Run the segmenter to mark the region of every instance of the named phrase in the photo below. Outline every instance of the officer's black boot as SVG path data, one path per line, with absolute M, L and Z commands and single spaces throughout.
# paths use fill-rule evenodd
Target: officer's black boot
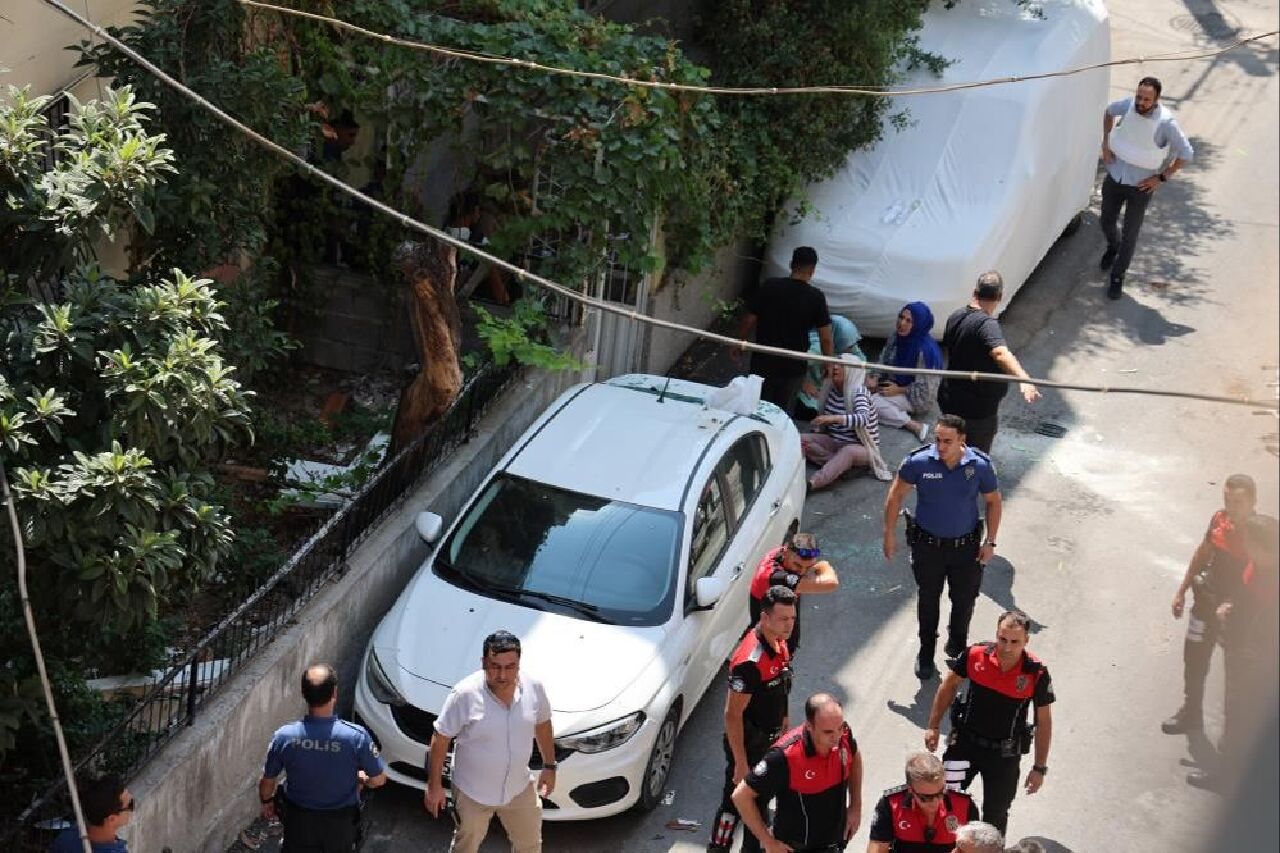
M 928 644 L 922 644 L 918 654 L 915 669 L 915 674 L 917 678 L 923 681 L 932 679 L 939 674 L 934 662 L 935 646 L 931 643 Z

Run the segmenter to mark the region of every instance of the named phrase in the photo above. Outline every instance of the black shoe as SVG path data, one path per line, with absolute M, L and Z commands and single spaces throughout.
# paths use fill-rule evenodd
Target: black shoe
M 1214 773 L 1203 771 L 1194 771 L 1186 776 L 1186 780 L 1189 785 L 1196 788 L 1217 793 L 1221 792 L 1223 782 L 1222 777 Z
M 1122 296 L 1122 284 L 1123 280 L 1118 278 L 1113 277 L 1110 281 L 1107 291 L 1107 297 L 1111 300 L 1119 300 Z
M 930 680 L 938 675 L 938 671 L 933 660 L 933 653 L 922 650 L 918 655 L 914 671 L 916 676 L 920 680 L 925 681 Z
M 1203 733 L 1203 726 L 1202 722 L 1184 709 L 1180 709 L 1177 713 L 1161 723 L 1161 731 L 1168 735 L 1173 735 Z
M 1113 263 L 1117 253 L 1117 249 L 1114 247 L 1108 247 L 1104 252 L 1100 261 L 1100 269 L 1105 270 L 1109 270 Z
M 968 645 L 962 642 L 958 643 L 952 641 L 948 641 L 944 648 L 944 653 L 947 658 L 952 659 L 958 658 L 966 652 Z

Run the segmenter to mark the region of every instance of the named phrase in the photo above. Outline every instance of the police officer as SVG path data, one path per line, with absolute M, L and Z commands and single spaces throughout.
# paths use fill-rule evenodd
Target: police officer
M 915 752 L 907 758 L 905 770 L 905 784 L 888 789 L 877 803 L 870 831 L 867 853 L 952 853 L 959 828 L 977 816 L 977 808 L 969 794 L 947 790 L 943 764 L 935 755 L 925 752 Z
M 749 831 L 761 842 L 765 853 L 825 853 L 842 850 L 861 824 L 862 758 L 848 725 L 844 721 L 842 705 L 832 696 L 822 693 L 810 697 L 805 704 L 805 723 L 783 735 L 736 787 L 732 799 Z M 758 803 L 778 799 L 772 828 L 767 825 Z
M 1175 620 L 1183 615 L 1187 591 L 1193 596 L 1183 648 L 1184 676 L 1184 701 L 1178 711 L 1160 726 L 1166 734 L 1187 734 L 1198 747 L 1207 743 L 1203 728 L 1203 698 L 1214 649 L 1219 640 L 1220 624 L 1214 613 L 1220 603 L 1226 599 L 1239 579 L 1245 564 L 1245 553 L 1239 526 L 1254 513 L 1256 502 L 1256 487 L 1252 478 L 1243 474 L 1234 474 L 1227 478 L 1223 490 L 1223 508 L 1216 511 L 1211 518 L 1205 535 L 1194 553 L 1172 601 L 1172 612 Z
M 714 822 L 708 851 L 727 851 L 731 847 L 739 819 L 733 800 L 733 794 L 737 786 L 788 726 L 788 701 L 792 678 L 787 640 L 795 621 L 796 595 L 788 586 L 769 587 L 764 597 L 759 622 L 742 639 L 728 661 L 729 684 L 724 714 L 725 732 L 723 745 L 727 764 L 721 805 Z M 761 849 L 754 835 L 747 833 L 742 846 L 743 853 L 755 853 Z
M 323 664 L 310 666 L 302 676 L 301 691 L 309 711 L 303 719 L 280 727 L 271 740 L 258 790 L 264 819 L 277 817 L 277 802 L 284 831 L 282 853 L 351 853 L 358 839 L 360 790 L 379 787 L 387 782 L 385 767 L 369 732 L 361 726 L 339 719 L 335 713 L 337 698 L 337 675 L 331 666 Z M 282 792 L 277 791 L 277 778 L 282 771 L 287 775 Z
M 1020 611 L 1010 610 L 1001 615 L 997 624 L 997 642 L 974 645 L 948 662 L 950 670 L 938 689 L 933 702 L 924 739 L 926 748 L 932 752 L 938 748 L 940 722 L 946 708 L 951 707 L 952 727 L 943 760 L 949 786 L 954 790 L 967 789 L 978 773 L 982 775 L 984 793 L 982 819 L 1005 833 L 1009 807 L 1016 793 L 1020 769 L 1020 756 L 1030 750 L 1034 733 L 1035 761 L 1025 781 L 1025 790 L 1031 795 L 1039 790 L 1049 769 L 1047 765 L 1052 733 L 1051 706 L 1055 699 L 1049 672 L 1042 662 L 1026 651 L 1030 618 Z M 1035 707 L 1035 724 L 1029 726 L 1026 719 L 1028 706 Z M 963 680 L 970 681 L 964 697 L 956 697 Z
M 918 587 L 917 607 L 920 647 L 914 673 L 923 681 L 938 674 L 934 662 L 942 588 L 947 584 L 952 605 L 945 652 L 949 658 L 961 654 L 967 646 L 968 629 L 985 565 L 994 554 L 1002 507 L 995 468 L 987 454 L 965 445 L 965 421 L 956 415 L 942 415 L 937 424 L 934 443 L 917 448 L 905 457 L 889 490 L 884 509 L 883 553 L 891 561 L 897 549 L 896 522 L 907 494 L 914 486 L 917 494 L 916 516 L 906 515 L 906 539 L 911 548 L 912 571 Z M 984 497 L 986 512 L 986 538 L 976 504 L 979 493 Z
M 810 533 L 798 532 L 791 537 L 790 541 L 768 552 L 760 562 L 750 585 L 749 606 L 750 624 L 755 625 L 759 619 L 763 599 L 767 590 L 774 585 L 784 585 L 797 593 L 797 612 L 795 624 L 787 643 L 789 652 L 793 657 L 798 648 L 800 632 L 799 594 L 834 592 L 838 587 L 839 581 L 835 571 L 828 561 L 820 559 L 821 553 L 816 536 Z

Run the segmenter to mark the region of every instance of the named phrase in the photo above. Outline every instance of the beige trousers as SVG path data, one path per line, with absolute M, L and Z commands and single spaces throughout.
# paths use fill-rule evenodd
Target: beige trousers
M 453 794 L 458 820 L 450 848 L 450 853 L 476 853 L 487 835 L 492 818 L 496 814 L 508 835 L 513 853 L 541 853 L 542 846 L 541 835 L 542 807 L 533 782 L 504 806 L 489 806 L 476 802 L 455 786 Z

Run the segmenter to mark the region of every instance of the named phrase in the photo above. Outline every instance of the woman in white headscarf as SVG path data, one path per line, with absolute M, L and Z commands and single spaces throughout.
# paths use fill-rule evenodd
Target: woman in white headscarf
M 877 478 L 886 481 L 892 479 L 892 475 L 880 454 L 878 418 L 866 385 L 866 372 L 852 355 L 841 355 L 842 364 L 833 366 L 830 377 L 824 382 L 817 398 L 821 405 L 821 411 L 810 423 L 812 432 L 801 436 L 802 450 L 806 459 L 820 468 L 809 479 L 809 487 L 814 490 L 824 488 L 853 467 L 869 466 Z

